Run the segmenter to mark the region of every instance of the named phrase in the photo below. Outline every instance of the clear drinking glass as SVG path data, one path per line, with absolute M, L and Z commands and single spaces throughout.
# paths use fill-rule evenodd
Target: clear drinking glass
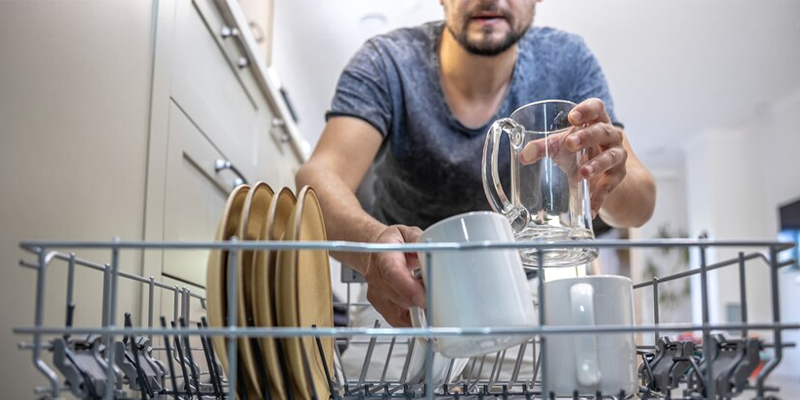
M 586 151 L 573 152 L 566 147 L 565 139 L 574 129 L 566 118 L 576 104 L 562 100 L 546 100 L 525 105 L 512 113 L 510 117 L 495 121 L 487 133 L 483 154 L 482 177 L 485 193 L 493 209 L 507 217 L 511 223 L 517 241 L 536 241 L 551 242 L 594 239 L 592 225 L 588 183 L 579 173 L 579 169 L 587 157 Z M 544 254 L 543 265 L 547 267 L 569 267 L 587 263 L 598 257 L 596 247 L 548 249 Z M 510 198 L 506 193 L 501 182 L 498 163 L 501 139 L 504 134 L 508 135 L 510 151 Z M 529 144 L 537 148 L 537 161 L 528 165 L 520 163 L 520 152 Z M 527 266 L 539 266 L 536 249 L 521 250 L 522 262 Z

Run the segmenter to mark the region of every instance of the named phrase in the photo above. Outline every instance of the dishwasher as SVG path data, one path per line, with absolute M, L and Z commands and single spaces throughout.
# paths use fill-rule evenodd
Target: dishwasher
M 786 348 L 795 345 L 784 341 L 786 330 L 800 330 L 800 324 L 780 321 L 779 270 L 795 262 L 782 260 L 778 254 L 794 244 L 777 241 L 714 240 L 706 239 L 611 240 L 576 241 L 570 245 L 617 249 L 648 248 L 682 248 L 698 253 L 700 267 L 635 283 L 633 291 L 653 293 L 652 323 L 627 326 L 547 326 L 543 312 L 538 312 L 539 325 L 527 327 L 436 328 L 394 328 L 376 323 L 368 327 L 263 327 L 241 326 L 233 315 L 237 307 L 236 268 L 229 268 L 227 299 L 230 313 L 225 326 L 213 327 L 196 310 L 207 310 L 207 299 L 187 289 L 121 271 L 120 255 L 125 252 L 227 251 L 228 265 L 236 265 L 242 250 L 308 250 L 376 252 L 394 251 L 417 252 L 426 256 L 438 251 L 479 251 L 496 248 L 534 250 L 541 253 L 561 244 L 489 242 L 385 245 L 345 242 L 238 241 L 234 238 L 224 242 L 56 241 L 25 241 L 19 245 L 28 254 L 19 264 L 36 274 L 35 313 L 32 326 L 18 327 L 13 332 L 25 338 L 19 348 L 32 353 L 32 361 L 42 376 L 42 385 L 32 389 L 37 398 L 58 399 L 70 391 L 74 396 L 90 399 L 235 399 L 249 396 L 236 391 L 243 386 L 237 354 L 241 338 L 302 338 L 318 345 L 308 348 L 322 355 L 328 396 L 317 395 L 312 386 L 310 397 L 318 400 L 335 399 L 659 399 L 779 399 L 780 388 L 770 385 L 770 374 L 780 364 Z M 636 348 L 638 388 L 633 392 L 555 394 L 550 388 L 544 360 L 560 354 L 549 354 L 543 343 L 553 337 L 566 335 L 611 334 L 621 332 L 641 335 Z M 455 360 L 435 371 L 433 346 L 419 346 L 440 337 L 526 335 L 530 339 L 519 346 L 514 357 L 501 353 L 471 359 L 459 374 L 453 373 Z M 699 277 L 702 323 L 660 323 L 659 286 L 665 283 Z M 742 310 L 740 323 L 711 323 L 709 313 L 708 273 L 723 268 L 735 270 L 741 280 L 738 295 Z M 95 270 L 102 275 L 102 322 L 97 326 L 73 327 L 71 299 L 75 289 L 75 269 Z M 745 268 L 761 268 L 770 277 L 770 323 L 748 321 Z M 67 300 L 62 325 L 44 325 L 44 301 L 49 285 L 66 285 Z M 134 325 L 130 310 L 118 309 L 119 286 L 122 281 L 141 287 L 142 300 L 140 323 Z M 342 369 L 341 349 L 359 344 L 363 350 L 363 368 L 355 375 Z M 706 252 L 713 247 L 739 249 L 738 257 L 713 263 L 706 262 Z M 333 306 L 350 311 L 369 304 L 351 299 L 349 287 L 355 283 L 341 275 L 349 294 Z M 224 371 L 211 340 L 222 337 L 229 339 L 223 352 L 228 361 Z M 425 361 L 421 376 L 411 379 L 408 368 L 415 353 Z M 47 282 L 48 269 L 68 268 L 67 282 Z M 156 311 L 153 300 L 159 295 L 170 302 L 171 313 Z M 334 354 L 324 357 L 320 338 L 334 338 Z M 388 363 L 396 363 L 400 376 L 387 376 Z M 539 309 L 543 309 L 543 289 L 541 283 L 536 297 Z M 262 373 L 260 379 L 263 385 L 275 384 Z M 533 267 L 543 277 L 546 266 Z M 694 331 L 693 338 L 675 335 Z M 276 398 L 267 389 L 262 398 Z M 436 292 L 427 290 L 428 304 Z M 96 259 L 96 254 L 108 254 L 107 259 Z M 765 332 L 764 336 L 753 337 L 751 332 Z M 644 334 L 652 344 L 641 344 Z M 116 325 L 124 314 L 124 326 Z M 504 365 L 509 374 L 501 376 Z

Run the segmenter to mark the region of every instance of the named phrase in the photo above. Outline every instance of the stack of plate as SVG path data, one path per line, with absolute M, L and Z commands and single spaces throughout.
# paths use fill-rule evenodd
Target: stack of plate
M 224 327 L 228 325 L 228 307 L 227 279 L 229 268 L 236 267 L 237 303 L 237 325 L 241 327 L 333 327 L 332 293 L 328 253 L 324 250 L 242 250 L 236 257 L 237 266 L 228 265 L 228 250 L 210 252 L 207 273 L 208 320 L 211 327 Z M 295 399 L 311 399 L 314 393 L 318 399 L 325 399 L 331 396 L 327 377 L 332 375 L 334 344 L 332 337 L 320 338 L 322 355 L 314 337 L 284 338 L 263 337 L 259 338 L 240 338 L 238 344 L 238 361 L 237 394 L 238 398 L 258 399 L 265 398 L 268 390 L 273 399 L 287 399 L 289 390 Z M 215 241 L 228 241 L 234 236 L 243 241 L 287 240 L 292 241 L 325 241 L 326 235 L 322 213 L 316 193 L 309 187 L 302 188 L 296 197 L 290 189 L 284 188 L 276 194 L 266 183 L 260 182 L 252 186 L 242 185 L 233 190 L 229 197 L 218 228 Z M 226 339 L 214 336 L 213 343 L 225 374 L 228 370 Z

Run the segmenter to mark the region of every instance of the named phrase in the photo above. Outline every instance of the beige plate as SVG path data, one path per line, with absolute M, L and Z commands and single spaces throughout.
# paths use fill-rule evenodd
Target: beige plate
M 227 267 L 228 250 L 210 250 L 207 271 L 206 283 L 207 293 L 207 314 L 210 327 L 223 327 L 227 325 L 227 303 L 226 299 L 227 287 Z M 238 232 L 238 227 L 246 198 L 250 186 L 240 185 L 233 190 L 229 196 L 215 236 L 215 241 L 223 241 L 228 240 Z M 228 374 L 228 362 L 226 340 L 219 336 L 213 336 L 212 340 L 216 354 L 223 368 L 223 373 Z
M 332 292 L 328 252 L 323 250 L 299 250 L 297 251 L 279 251 L 276 273 L 276 297 L 278 321 L 281 326 L 310 328 L 313 324 L 320 328 L 333 327 Z M 295 393 L 298 398 L 307 400 L 311 398 L 310 386 L 304 369 L 303 354 L 307 356 L 312 383 L 318 398 L 325 399 L 331 395 L 322 361 L 314 337 L 290 338 L 285 339 L 289 367 L 295 386 Z M 285 236 L 285 240 L 312 241 L 325 241 L 326 236 L 323 218 L 318 199 L 314 191 L 309 187 L 303 187 L 298 195 L 297 206 L 289 222 Z M 324 356 L 328 367 L 327 373 L 332 377 L 333 344 L 333 337 L 321 338 Z
M 239 240 L 250 241 L 259 240 L 261 234 L 265 229 L 267 212 L 274 193 L 270 186 L 263 182 L 258 182 L 252 186 L 246 198 L 238 232 Z M 252 303 L 253 296 L 251 292 L 252 287 L 250 283 L 253 279 L 253 265 L 255 258 L 255 251 L 245 250 L 238 259 L 237 280 L 238 287 L 237 292 L 238 302 L 237 317 L 239 326 L 254 326 Z M 248 390 L 249 398 L 258 399 L 263 398 L 259 371 L 257 367 L 256 357 L 250 338 L 239 338 L 239 363 L 245 374 L 245 384 Z
M 259 251 L 256 255 L 252 285 L 252 306 L 256 325 L 260 327 L 270 327 L 277 326 L 275 304 L 273 297 L 275 276 L 274 271 L 277 258 L 277 251 Z M 290 188 L 283 187 L 280 192 L 274 195 L 270 204 L 265 229 L 262 233 L 263 240 L 280 240 L 284 235 L 287 223 L 295 207 L 296 199 Z M 271 395 L 272 399 L 283 399 L 287 397 L 279 359 L 277 355 L 278 340 L 271 337 L 264 337 L 260 340 L 262 355 L 269 378 Z

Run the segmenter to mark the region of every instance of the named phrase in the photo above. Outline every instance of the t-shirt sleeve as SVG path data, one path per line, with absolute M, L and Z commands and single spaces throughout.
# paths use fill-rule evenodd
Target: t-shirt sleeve
M 343 71 L 338 81 L 330 110 L 325 114 L 326 121 L 333 117 L 340 116 L 356 117 L 365 121 L 377 129 L 384 138 L 388 135 L 391 119 L 391 94 L 384 60 L 377 44 L 372 41 L 367 41 L 353 57 Z
M 612 97 L 606 79 L 599 62 L 595 56 L 588 47 L 582 38 L 578 38 L 577 43 L 575 76 L 573 81 L 574 85 L 572 92 L 572 98 L 579 102 L 592 98 L 598 98 L 604 102 L 606 109 L 608 115 L 614 125 L 623 126 L 616 116 Z

